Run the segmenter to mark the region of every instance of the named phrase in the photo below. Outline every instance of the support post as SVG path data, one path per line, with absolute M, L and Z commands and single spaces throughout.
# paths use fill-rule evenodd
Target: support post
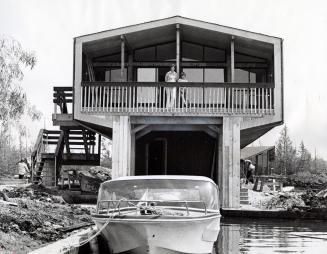
M 112 157 L 112 178 L 114 179 L 118 177 L 131 175 L 131 157 L 132 153 L 131 148 L 131 140 L 132 134 L 131 136 L 130 116 L 113 116 L 113 134 Z
M 218 170 L 219 176 L 220 200 L 221 206 L 224 208 L 239 208 L 240 202 L 240 127 L 241 117 L 223 117 L 223 131 L 219 138 L 222 142 L 219 142 L 219 166 Z
M 180 25 L 178 24 L 176 24 L 176 70 L 178 78 L 179 78 L 180 72 Z
M 125 60 L 125 40 L 123 35 L 121 35 L 121 70 L 120 74 L 121 78 L 121 81 L 125 81 L 123 80 L 124 76 Z
M 235 81 L 235 52 L 234 37 L 232 37 L 230 48 L 231 52 L 230 53 L 230 66 L 231 82 L 234 83 Z

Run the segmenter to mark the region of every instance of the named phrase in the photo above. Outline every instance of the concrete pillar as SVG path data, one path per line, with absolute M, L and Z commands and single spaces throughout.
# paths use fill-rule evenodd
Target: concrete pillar
M 241 117 L 224 117 L 223 120 L 222 132 L 219 137 L 219 142 L 218 151 L 219 155 L 218 166 L 218 180 L 220 192 L 220 199 L 221 207 L 226 208 L 239 208 L 240 202 L 240 127 Z
M 132 141 L 135 142 L 135 138 L 132 138 L 130 120 L 129 116 L 113 116 L 113 134 L 112 157 L 112 178 L 114 179 L 118 177 L 131 175 L 133 172 L 132 168 L 135 163 L 131 161 L 136 156 L 133 156 L 134 150 L 135 145 L 132 145 Z

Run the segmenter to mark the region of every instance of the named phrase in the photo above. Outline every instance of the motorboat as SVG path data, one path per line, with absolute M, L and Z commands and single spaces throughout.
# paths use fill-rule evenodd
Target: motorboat
M 134 176 L 122 177 L 102 183 L 99 190 L 96 213 L 91 215 L 103 237 L 107 242 L 112 253 L 142 253 L 161 254 L 184 253 L 212 253 L 213 245 L 217 239 L 220 227 L 220 216 L 218 198 L 218 187 L 210 178 L 199 176 Z

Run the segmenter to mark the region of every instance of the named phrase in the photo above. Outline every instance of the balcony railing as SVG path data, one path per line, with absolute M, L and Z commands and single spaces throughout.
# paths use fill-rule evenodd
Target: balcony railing
M 93 113 L 97 112 L 102 113 L 118 114 L 141 115 L 198 115 L 243 115 L 258 116 L 274 114 L 274 85 L 270 83 L 197 83 L 190 82 L 186 83 L 146 82 L 82 82 L 80 98 L 81 104 L 81 112 L 86 113 Z

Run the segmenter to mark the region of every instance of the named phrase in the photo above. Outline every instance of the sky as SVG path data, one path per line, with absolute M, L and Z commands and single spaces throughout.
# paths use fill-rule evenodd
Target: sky
M 0 0 L 0 36 L 7 36 L 12 37 L 19 41 L 25 49 L 34 51 L 37 58 L 37 65 L 32 71 L 26 70 L 24 79 L 22 83 L 28 98 L 44 115 L 44 119 L 37 123 L 28 123 L 31 141 L 35 139 L 39 128 L 52 128 L 51 117 L 53 110 L 52 98 L 53 86 L 72 85 L 73 57 L 73 38 L 77 36 L 177 15 L 279 37 L 284 38 L 284 66 L 285 122 L 288 126 L 291 138 L 297 148 L 302 140 L 312 153 L 316 150 L 318 156 L 327 159 L 327 8 L 327 2 L 322 0 L 305 1 L 301 0 L 147 0 L 13 0 Z M 281 127 L 276 127 L 257 141 L 254 145 L 274 145 L 278 137 Z

